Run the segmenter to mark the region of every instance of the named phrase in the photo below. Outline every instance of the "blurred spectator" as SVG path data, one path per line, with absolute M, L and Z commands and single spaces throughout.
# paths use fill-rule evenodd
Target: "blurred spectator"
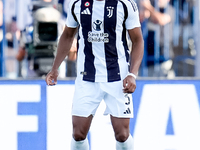
M 1 55 L 2 51 L 2 45 L 3 41 L 2 43 L 3 39 L 3 31 L 2 27 L 3 23 L 3 4 L 2 0 L 0 0 L 0 76 L 2 76 L 2 65 L 3 67 L 2 63 L 3 65 L 2 61 L 1 57 L 2 59 L 2 53 Z
M 147 24 L 148 31 L 147 44 L 147 60 L 148 72 L 148 76 L 164 76 L 168 77 L 170 76 L 174 76 L 172 69 L 173 47 L 172 49 L 173 27 L 175 17 L 175 13 L 174 9 L 172 5 L 169 4 L 170 0 L 159 0 L 157 1 L 143 0 L 139 3 L 141 4 L 140 15 L 140 19 L 142 23 L 145 19 L 148 19 Z M 157 59 L 157 62 L 154 60 Z M 156 50 L 157 47 L 157 52 Z
M 0 0 L 0 42 L 2 42 L 3 38 L 3 33 L 2 29 L 3 21 L 3 2 Z M 1 53 L 1 49 L 0 51 Z
M 0 0 L 0 28 L 2 26 L 3 22 L 3 5 L 2 0 Z
M 62 8 L 62 10 L 61 10 L 63 18 L 66 19 L 67 15 L 68 3 L 69 5 L 70 0 L 58 0 L 58 4 L 60 4 Z
M 18 0 L 16 5 L 17 9 L 17 14 L 16 12 L 17 18 L 17 22 L 16 20 L 17 26 L 18 30 L 19 28 L 20 33 L 19 44 L 17 48 L 17 52 L 16 56 L 15 56 L 18 62 L 18 69 L 17 73 L 18 77 L 24 76 L 22 74 L 22 72 L 26 74 L 27 74 L 27 68 L 26 70 L 27 65 L 22 62 L 22 61 L 26 56 L 26 51 L 25 46 L 26 48 L 26 43 L 28 43 L 32 41 L 31 36 L 28 31 L 27 33 L 27 29 L 32 26 L 33 21 L 32 14 L 32 1 L 30 0 Z M 26 65 L 26 67 L 24 66 Z
M 27 26 L 32 24 L 33 23 L 32 12 L 32 6 L 33 8 L 31 0 L 18 0 L 17 5 L 17 26 L 20 30 L 21 31 L 25 30 L 25 29 Z
M 5 9 L 4 7 L 5 15 L 5 24 L 6 34 L 5 32 L 6 42 L 7 44 L 4 51 L 5 56 L 6 60 L 5 58 L 6 73 L 6 77 L 11 78 L 13 78 L 17 77 L 16 63 L 14 57 L 15 59 L 16 52 L 14 48 L 17 43 L 19 36 L 19 31 L 16 24 L 16 1 L 14 0 L 6 0 L 5 3 Z

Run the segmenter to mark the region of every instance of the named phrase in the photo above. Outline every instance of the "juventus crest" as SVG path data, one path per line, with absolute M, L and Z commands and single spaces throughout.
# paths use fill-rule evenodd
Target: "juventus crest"
M 111 6 L 107 7 L 108 13 L 107 17 L 108 16 L 110 19 L 113 15 L 113 13 L 114 7 Z

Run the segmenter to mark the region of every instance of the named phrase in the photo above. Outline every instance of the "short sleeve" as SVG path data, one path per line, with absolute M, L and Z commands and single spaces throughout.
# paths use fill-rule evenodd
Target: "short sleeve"
M 133 1 L 128 1 L 127 6 L 128 12 L 128 16 L 125 23 L 126 27 L 127 30 L 132 29 L 137 27 L 141 27 L 140 21 L 139 18 L 139 14 L 137 4 Z
M 66 26 L 73 28 L 76 28 L 79 24 L 75 18 L 76 16 L 75 15 L 75 11 L 74 13 L 75 9 L 75 2 L 77 1 L 71 0 L 69 4 L 69 7 L 67 13 Z

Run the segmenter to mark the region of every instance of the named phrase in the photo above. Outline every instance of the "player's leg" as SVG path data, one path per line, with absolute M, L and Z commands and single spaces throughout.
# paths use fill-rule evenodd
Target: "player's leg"
M 133 150 L 133 139 L 130 133 L 129 125 L 130 119 L 128 118 L 119 118 L 111 116 L 111 120 L 115 135 L 116 141 L 116 150 Z
M 89 150 L 89 147 L 88 142 L 86 137 L 90 127 L 93 116 L 95 114 L 98 107 L 103 98 L 104 94 L 101 90 L 98 83 L 92 82 L 83 81 L 82 79 L 78 78 L 77 77 L 75 84 L 75 90 L 72 107 L 72 114 L 73 132 L 73 136 L 71 145 L 71 150 Z
M 88 117 L 82 117 L 76 116 L 72 116 L 73 130 L 73 137 L 71 143 L 71 150 L 89 150 L 89 146 L 87 138 L 86 138 L 90 127 L 93 116 L 91 115 Z
M 104 100 L 106 104 L 106 109 L 104 113 L 105 115 L 110 114 L 111 116 L 111 120 L 113 128 L 115 133 L 115 137 L 117 141 L 116 145 L 116 149 L 119 150 L 133 150 L 133 141 L 131 136 L 129 132 L 129 126 L 130 118 L 133 118 L 133 107 L 132 96 L 131 94 L 123 93 L 123 85 L 121 81 L 117 82 L 109 83 L 102 83 L 102 87 L 105 92 L 106 90 L 106 93 L 104 97 Z

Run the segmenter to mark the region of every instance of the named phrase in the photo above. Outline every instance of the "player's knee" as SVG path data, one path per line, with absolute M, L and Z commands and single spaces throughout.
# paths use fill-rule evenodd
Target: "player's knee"
M 116 140 L 120 142 L 124 142 L 128 139 L 129 135 L 129 132 L 125 131 L 117 133 L 115 135 Z
M 81 141 L 85 139 L 86 137 L 86 135 L 85 135 L 80 132 L 75 132 L 74 134 L 73 132 L 73 137 L 75 141 Z

